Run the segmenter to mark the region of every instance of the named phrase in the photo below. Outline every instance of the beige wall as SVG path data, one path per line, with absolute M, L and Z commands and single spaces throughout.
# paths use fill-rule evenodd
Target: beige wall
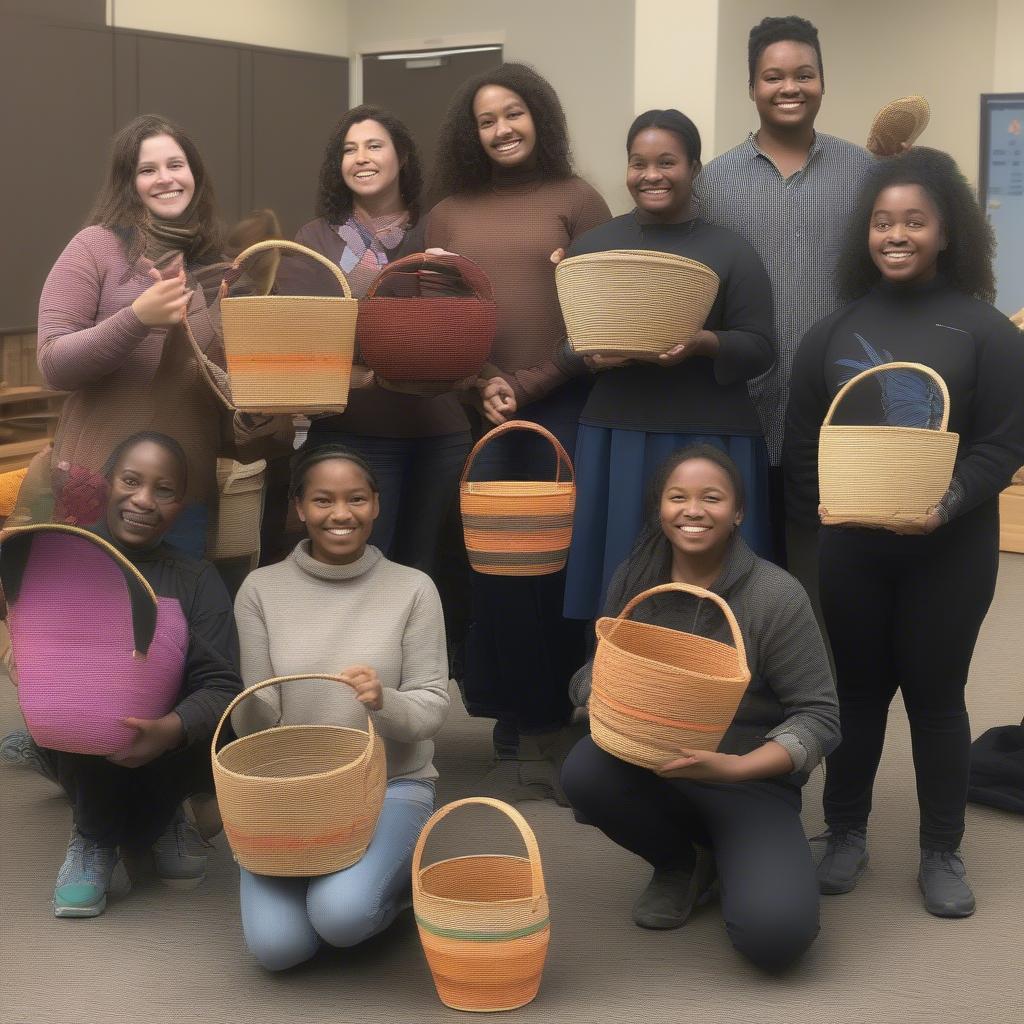
M 634 78 L 633 63 L 634 13 L 632 0 L 517 0 L 515 4 L 502 0 L 377 0 L 364 4 L 349 4 L 350 54 L 482 42 L 503 41 L 505 59 L 529 62 L 553 84 L 564 105 L 579 172 L 603 194 L 615 213 L 630 208 L 623 181 L 623 136 L 633 115 Z
M 159 3 L 154 0 L 107 0 L 107 24 L 123 28 L 205 38 L 336 56 L 348 56 L 348 0 L 174 0 L 168 3 Z
M 992 88 L 992 92 L 1024 92 L 1024 2 L 1020 0 L 998 0 L 997 6 L 995 50 Z

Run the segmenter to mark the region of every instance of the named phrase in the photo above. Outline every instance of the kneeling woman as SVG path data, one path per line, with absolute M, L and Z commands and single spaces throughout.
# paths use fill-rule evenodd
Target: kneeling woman
M 753 678 L 718 752 L 684 750 L 657 773 L 629 764 L 603 751 L 587 736 L 572 750 L 563 767 L 562 784 L 578 816 L 653 865 L 653 879 L 634 905 L 633 920 L 643 928 L 673 928 L 684 924 L 696 901 L 707 892 L 717 866 L 726 928 L 735 948 L 765 969 L 782 969 L 802 955 L 818 933 L 818 895 L 811 855 L 800 820 L 801 788 L 810 772 L 839 741 L 837 699 L 825 649 L 806 594 L 789 574 L 755 555 L 736 532 L 743 518 L 743 481 L 735 464 L 715 446 L 700 444 L 678 451 L 662 465 L 652 484 L 650 516 L 628 559 L 615 571 L 604 612 L 617 616 L 630 598 L 659 583 L 680 582 L 707 588 L 727 600 L 740 625 Z M 646 599 L 631 615 L 636 619 L 730 642 L 726 624 L 715 606 L 684 593 Z M 582 705 L 590 694 L 592 661 L 572 681 L 573 698 Z
M 241 911 L 246 944 L 264 967 L 280 971 L 311 958 L 322 944 L 350 947 L 383 930 L 410 901 L 410 870 L 413 847 L 434 806 L 433 737 L 442 726 L 449 707 L 446 643 L 440 600 L 432 581 L 422 572 L 390 561 L 368 542 L 379 509 L 379 489 L 372 470 L 357 453 L 331 443 L 296 455 L 290 490 L 308 535 L 283 562 L 254 571 L 242 585 L 235 603 L 242 653 L 242 676 L 248 686 L 273 676 L 324 673 L 344 675 L 353 689 L 324 681 L 296 681 L 287 688 L 268 687 L 241 704 L 231 717 L 239 736 L 279 724 L 325 724 L 362 728 L 368 713 L 385 744 L 389 784 L 375 834 L 363 858 L 347 869 L 314 878 L 267 877 L 241 870 Z

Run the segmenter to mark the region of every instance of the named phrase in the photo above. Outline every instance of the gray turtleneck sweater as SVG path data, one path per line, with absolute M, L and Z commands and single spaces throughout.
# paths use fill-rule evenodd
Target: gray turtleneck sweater
M 375 669 L 383 687 L 383 707 L 369 715 L 385 743 L 388 778 L 436 778 L 432 739 L 445 721 L 449 706 L 446 642 L 441 605 L 435 586 L 423 572 L 387 560 L 376 547 L 368 546 L 358 561 L 347 565 L 328 565 L 311 558 L 308 540 L 301 542 L 286 560 L 250 573 L 237 594 L 235 610 L 241 648 L 242 677 L 247 687 L 270 677 L 315 672 L 337 674 L 356 664 Z M 365 729 L 367 713 L 347 686 L 322 680 L 301 680 L 264 689 L 241 703 L 232 714 L 232 723 L 239 736 L 278 724 L 328 724 Z

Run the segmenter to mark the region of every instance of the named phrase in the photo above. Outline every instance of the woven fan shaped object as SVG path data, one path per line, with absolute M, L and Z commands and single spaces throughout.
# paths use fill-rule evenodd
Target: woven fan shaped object
M 886 156 L 899 154 L 901 144 L 911 144 L 916 141 L 928 125 L 930 118 L 930 108 L 928 102 L 923 96 L 913 95 L 895 100 L 885 105 L 875 116 L 869 129 L 866 148 L 873 153 Z

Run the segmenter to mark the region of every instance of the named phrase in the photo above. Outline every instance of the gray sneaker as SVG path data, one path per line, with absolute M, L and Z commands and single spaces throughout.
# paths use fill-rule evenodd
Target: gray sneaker
M 126 893 L 130 888 L 130 881 L 115 847 L 102 846 L 82 835 L 76 828 L 72 832 L 65 859 L 55 883 L 53 902 L 55 916 L 73 918 L 95 917 L 101 914 L 106 906 L 108 892 Z
M 181 890 L 193 890 L 201 884 L 206 875 L 208 843 L 203 840 L 195 825 L 187 817 L 180 806 L 167 829 L 152 847 L 153 860 L 156 874 L 165 885 Z
M 922 849 L 918 879 L 927 911 L 936 916 L 950 918 L 970 917 L 976 910 L 975 897 L 966 879 L 966 869 L 960 852 Z
M 632 913 L 634 923 L 641 927 L 651 929 L 672 929 L 680 927 L 686 922 L 694 908 L 707 900 L 716 876 L 714 857 L 710 850 L 697 846 L 696 851 L 696 861 L 693 867 L 669 869 L 655 869 L 648 885 L 635 902 Z
M 0 739 L 0 762 L 9 767 L 30 769 L 50 781 L 57 783 L 57 778 L 49 762 L 29 733 L 25 730 L 17 730 Z
M 852 891 L 863 873 L 869 861 L 865 831 L 851 828 L 830 830 L 810 840 L 816 863 L 816 873 L 820 894 L 839 894 Z

